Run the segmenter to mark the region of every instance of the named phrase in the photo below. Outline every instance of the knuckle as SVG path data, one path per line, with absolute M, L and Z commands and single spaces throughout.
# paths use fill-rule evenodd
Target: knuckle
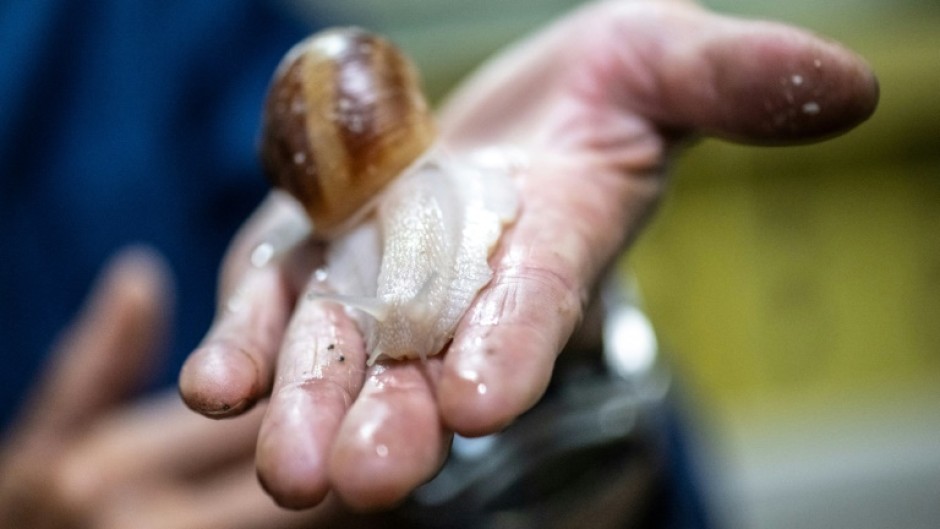
M 587 292 L 580 286 L 576 275 L 569 266 L 553 266 L 549 263 L 553 261 L 557 263 L 561 260 L 557 257 L 554 259 L 536 260 L 532 262 L 519 265 L 508 277 L 534 285 L 544 297 L 545 301 L 550 302 L 556 311 L 565 315 L 577 316 L 582 312 L 587 300 Z

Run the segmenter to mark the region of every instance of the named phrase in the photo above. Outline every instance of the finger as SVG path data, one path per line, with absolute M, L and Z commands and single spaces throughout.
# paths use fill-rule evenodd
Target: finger
M 388 507 L 400 501 L 414 489 L 432 477 L 443 463 L 450 441 L 450 434 L 442 427 L 435 400 L 433 383 L 440 375 L 440 358 L 432 358 L 426 362 L 410 361 L 381 364 L 372 367 L 362 391 L 343 422 L 334 444 L 330 460 L 329 475 L 335 490 L 348 506 L 358 509 Z
M 281 259 L 271 260 L 259 266 L 252 265 L 252 252 L 278 238 L 286 230 L 304 223 L 302 212 L 284 196 L 272 195 L 248 224 L 225 260 L 220 287 L 220 301 L 216 319 L 203 342 L 188 358 L 180 372 L 179 385 L 181 396 L 190 408 L 209 417 L 220 418 L 240 414 L 270 392 L 277 352 L 297 294 L 298 278 L 309 273 L 318 260 L 315 248 L 304 245 L 296 247 L 293 252 Z
M 140 529 L 267 529 L 271 528 L 282 529 L 317 527 L 341 527 L 341 511 L 337 502 L 329 501 L 315 509 L 299 512 L 278 508 L 258 485 L 251 463 L 232 467 L 206 480 L 191 484 L 169 483 L 126 489 L 118 492 L 100 507 L 93 526 L 99 529 L 123 529 L 129 527 Z
M 83 437 L 62 454 L 61 460 L 53 467 L 50 490 L 60 502 L 73 512 L 89 513 L 115 491 L 145 483 L 178 481 L 203 476 L 235 461 L 251 461 L 262 412 L 260 408 L 235 420 L 221 422 L 209 421 L 187 409 L 175 394 L 168 394 L 123 410 L 95 423 Z
M 643 115 L 660 126 L 694 131 L 738 141 L 763 143 L 803 141 L 827 137 L 850 129 L 871 115 L 877 103 L 878 89 L 876 78 L 862 59 L 837 43 L 822 39 L 804 30 L 773 22 L 744 20 L 712 14 L 703 10 L 672 6 L 650 14 L 649 21 L 620 5 L 607 28 L 608 37 L 639 44 L 614 49 L 606 60 L 612 63 L 594 65 L 597 95 Z M 627 74 L 644 76 L 638 81 L 624 79 Z
M 804 141 L 830 136 L 849 129 L 869 117 L 877 104 L 878 88 L 875 76 L 861 58 L 839 45 L 796 28 L 776 23 L 743 20 L 712 14 L 688 2 L 643 2 L 609 1 L 590 5 L 519 45 L 482 70 L 456 93 L 443 111 L 441 122 L 445 137 L 459 145 L 488 144 L 498 139 L 528 146 L 534 142 L 557 150 L 559 137 L 570 137 L 572 129 L 595 129 L 579 131 L 597 147 L 613 139 L 596 130 L 614 121 L 617 131 L 631 114 L 662 130 L 703 133 L 739 141 L 760 143 Z
M 90 420 L 137 388 L 153 363 L 153 357 L 160 347 L 167 331 L 171 290 L 169 275 L 162 260 L 152 251 L 142 248 L 131 248 L 121 252 L 107 265 L 77 320 L 61 337 L 54 348 L 49 367 L 24 415 L 25 429 L 56 437 Z
M 521 194 L 526 197 L 525 206 L 515 225 L 506 233 L 494 259 L 494 278 L 475 300 L 458 327 L 445 360 L 437 395 L 444 422 L 461 434 L 480 435 L 496 431 L 535 404 L 547 387 L 555 359 L 581 319 L 592 285 L 625 242 L 631 231 L 644 222 L 661 191 L 662 181 L 652 176 L 629 178 L 586 160 L 570 161 L 544 159 L 520 177 Z
M 118 253 L 106 267 L 76 322 L 60 339 L 37 391 L 22 412 L 23 416 L 12 431 L 14 435 L 0 453 L 0 527 L 59 527 L 69 517 L 66 509 L 50 497 L 55 479 L 52 475 L 64 447 L 71 443 L 75 433 L 135 388 L 159 346 L 165 330 L 170 291 L 168 275 L 161 260 L 149 250 L 134 248 Z
M 365 356 L 363 341 L 357 328 L 339 304 L 306 298 L 301 300 L 289 326 L 279 357 L 276 380 L 258 440 L 256 461 L 258 476 L 265 488 L 280 505 L 294 509 L 310 507 L 322 501 L 328 490 L 327 461 L 336 433 L 347 410 L 360 391 L 364 376 Z

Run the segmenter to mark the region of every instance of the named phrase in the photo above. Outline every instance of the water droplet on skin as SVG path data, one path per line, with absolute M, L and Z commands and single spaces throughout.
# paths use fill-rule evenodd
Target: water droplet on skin
M 266 238 L 253 248 L 249 256 L 249 260 L 252 266 L 259 268 L 266 266 L 297 245 L 310 234 L 310 225 L 306 222 L 295 222 L 293 223 L 286 223 L 271 231 Z
M 465 380 L 472 382 L 477 382 L 479 379 L 479 374 L 477 371 L 469 369 L 465 369 L 458 372 L 459 377 Z
M 484 395 L 488 392 L 488 388 L 485 383 L 481 383 L 477 384 L 476 390 L 479 395 Z
M 813 101 L 805 103 L 802 107 L 802 113 L 809 115 L 815 115 L 820 113 L 821 109 L 819 104 Z
M 794 86 L 798 86 L 802 85 L 804 80 L 802 76 L 797 74 L 791 77 L 791 81 Z
M 321 282 L 325 282 L 328 278 L 329 274 L 326 268 L 321 267 L 316 269 L 314 273 L 314 277 L 316 281 Z
M 388 456 L 389 452 L 387 445 L 383 444 L 378 444 L 375 449 L 376 455 L 377 455 L 382 458 L 384 458 Z
M 250 257 L 250 261 L 253 266 L 257 268 L 262 268 L 270 262 L 274 255 L 274 245 L 268 241 L 264 241 L 256 246 L 251 253 Z
M 230 313 L 237 313 L 244 309 L 246 305 L 245 299 L 245 293 L 243 288 L 240 288 L 226 301 L 225 306 L 226 311 Z

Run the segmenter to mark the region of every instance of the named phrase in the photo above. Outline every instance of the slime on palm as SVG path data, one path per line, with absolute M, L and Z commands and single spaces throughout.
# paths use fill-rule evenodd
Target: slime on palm
M 333 290 L 312 296 L 340 302 L 368 317 L 359 318 L 371 364 L 380 357 L 425 359 L 442 351 L 475 296 L 493 277 L 488 261 L 506 225 L 514 220 L 518 207 L 512 162 L 495 149 L 460 158 L 451 154 L 435 141 L 434 119 L 422 93 L 416 68 L 406 56 L 388 40 L 354 27 L 322 31 L 300 42 L 287 53 L 273 76 L 264 108 L 261 159 L 272 184 L 289 192 L 303 207 L 312 224 L 312 236 L 329 241 L 325 267 Z

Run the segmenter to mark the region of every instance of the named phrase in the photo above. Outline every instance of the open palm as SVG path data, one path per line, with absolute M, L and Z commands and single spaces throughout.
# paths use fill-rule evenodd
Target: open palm
M 624 0 L 589 5 L 504 53 L 464 84 L 440 112 L 443 139 L 457 152 L 490 145 L 510 145 L 524 153 L 528 163 L 520 179 L 522 209 L 490 261 L 496 273 L 465 314 L 446 353 L 427 361 L 390 362 L 366 368 L 362 338 L 340 306 L 300 296 L 315 278 L 323 249 L 311 245 L 268 267 L 252 267 L 247 254 L 276 228 L 302 215 L 291 202 L 273 194 L 242 230 L 223 265 L 220 312 L 202 346 L 188 359 L 180 378 L 181 393 L 192 408 L 214 418 L 239 414 L 270 393 L 255 456 L 261 481 L 279 504 L 297 508 L 315 505 L 332 489 L 354 507 L 390 506 L 437 472 L 447 452 L 451 432 L 477 436 L 501 429 L 534 404 L 546 389 L 557 355 L 577 325 L 596 281 L 616 255 L 635 237 L 663 193 L 666 166 L 678 147 L 695 134 L 744 142 L 785 143 L 812 141 L 845 131 L 871 115 L 877 100 L 877 82 L 863 62 L 845 49 L 791 27 L 717 16 L 681 0 L 654 2 Z

